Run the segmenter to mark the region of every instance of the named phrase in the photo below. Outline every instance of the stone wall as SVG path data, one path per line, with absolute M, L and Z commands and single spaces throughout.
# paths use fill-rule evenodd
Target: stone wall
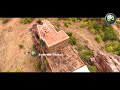
M 56 50 L 68 45 L 68 41 L 70 39 L 68 39 L 66 40 L 65 40 L 54 45 L 48 48 L 48 51 L 51 52 L 55 52 Z

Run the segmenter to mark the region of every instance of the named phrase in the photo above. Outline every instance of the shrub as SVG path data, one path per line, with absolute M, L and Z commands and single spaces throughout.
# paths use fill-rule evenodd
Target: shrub
M 23 18 L 21 21 L 21 23 L 26 24 L 30 23 L 35 19 L 31 18 Z
M 97 35 L 96 38 L 96 40 L 99 44 L 102 40 L 101 36 Z
M 41 38 L 39 42 L 41 47 L 42 47 L 46 44 L 45 43 Z
M 82 18 L 82 21 L 85 22 L 89 19 L 86 18 Z
M 44 61 L 46 65 L 48 65 L 48 61 L 45 57 Z
M 64 21 L 64 26 L 69 27 L 67 26 L 71 25 L 71 23 L 66 21 L 65 23 Z
M 69 20 L 69 18 L 63 17 L 60 19 L 65 20 Z
M 56 20 L 60 21 L 58 20 L 63 20 L 63 18 L 59 18 Z
M 84 53 L 80 53 L 80 57 L 84 60 L 86 61 L 90 61 L 90 56 L 88 56 Z
M 88 27 L 92 29 L 98 30 L 103 28 L 101 24 L 100 24 L 95 20 L 91 21 L 88 22 Z
M 94 34 L 96 34 L 98 32 L 94 29 L 90 29 L 90 32 Z
M 68 22 L 69 25 L 71 25 L 71 22 Z
M 69 26 L 68 22 L 64 22 L 64 26 L 68 27 Z
M 76 18 L 71 18 L 73 22 L 75 22 L 79 19 Z
M 87 26 L 88 24 L 88 22 L 82 22 L 80 25 L 81 28 L 83 28 Z
M 88 69 L 92 72 L 96 72 L 97 71 L 97 67 L 95 66 L 88 66 Z
M 90 59 L 93 55 L 93 52 L 90 50 L 86 50 L 82 52 L 81 51 L 80 56 L 81 58 L 86 61 L 90 61 Z
M 73 33 L 71 32 L 67 32 L 65 33 L 69 36 L 72 36 Z
M 103 40 L 105 36 L 105 33 L 103 31 L 100 35 L 102 39 Z
M 66 18 L 67 21 L 71 21 L 72 18 Z
M 79 47 L 78 45 L 76 49 L 79 51 L 85 50 L 87 48 L 85 46 L 81 45 L 79 45 Z
M 106 23 L 104 19 L 91 19 L 93 20 L 88 23 L 88 27 L 90 28 L 90 32 L 94 33 L 97 34 L 95 33 L 99 34 L 104 41 L 111 40 L 115 40 L 117 38 L 117 34 L 116 33 L 111 26 Z
M 37 64 L 36 62 L 35 69 L 37 72 L 45 72 L 41 69 L 41 65 L 39 61 Z
M 118 52 L 115 54 L 120 55 L 120 45 L 118 45 L 118 46 L 115 50 Z
M 86 50 L 83 52 L 87 55 L 93 56 L 93 52 L 90 50 Z
M 114 54 L 120 55 L 120 42 L 118 41 L 110 41 L 106 43 L 105 42 L 105 47 L 104 47 L 107 52 L 110 52 Z
M 94 29 L 93 26 L 93 24 L 91 20 L 88 20 L 88 24 L 87 25 L 90 29 Z
M 102 29 L 102 28 L 99 23 L 96 22 L 98 21 L 93 21 L 92 26 L 93 24 L 93 28 L 97 30 Z
M 103 30 L 102 29 L 98 29 L 99 34 L 103 33 Z
M 32 49 L 32 51 L 36 51 L 36 46 L 37 45 L 33 44 Z
M 20 49 L 24 48 L 24 46 L 20 44 L 19 47 Z
M 113 51 L 113 47 L 112 46 L 108 46 L 107 48 L 106 46 L 106 50 L 109 52 L 112 52 Z
M 116 40 L 117 38 L 117 34 L 111 27 L 107 27 L 106 29 L 105 27 L 105 34 L 104 41 L 111 40 Z
M 76 38 L 72 36 L 69 38 L 69 42 L 71 45 L 75 45 L 76 43 Z
M 22 70 L 18 69 L 16 69 L 15 72 L 24 72 Z

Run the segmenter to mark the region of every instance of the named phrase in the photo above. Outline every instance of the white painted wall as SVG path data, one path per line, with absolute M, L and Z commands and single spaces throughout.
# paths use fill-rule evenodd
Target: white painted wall
M 82 67 L 81 67 L 78 69 L 72 72 L 90 72 L 87 66 L 86 65 Z

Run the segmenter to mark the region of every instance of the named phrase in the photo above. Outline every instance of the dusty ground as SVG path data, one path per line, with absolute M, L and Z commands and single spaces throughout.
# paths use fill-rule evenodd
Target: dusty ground
M 17 71 L 30 72 L 38 71 L 38 66 L 39 62 L 38 58 L 35 58 L 31 56 L 28 54 L 26 53 L 32 50 L 33 43 L 31 39 L 31 36 L 28 30 L 29 25 L 24 25 L 20 23 L 20 18 L 13 18 L 12 20 L 7 23 L 3 25 L 4 24 L 0 24 L 0 71 L 7 72 Z M 19 45 L 23 45 L 23 47 L 21 50 L 19 46 Z
M 114 31 L 115 29 L 118 34 L 120 40 L 120 28 L 119 28 L 115 25 L 113 23 L 112 27 L 114 28 Z
M 68 31 L 73 32 L 73 34 L 77 39 L 77 44 L 80 45 L 78 44 L 83 44 L 83 43 L 88 46 L 90 46 L 91 50 L 101 50 L 101 46 L 105 45 L 104 44 L 103 42 L 99 43 L 95 40 L 95 35 L 91 33 L 90 32 L 87 28 L 80 28 L 80 23 L 82 22 L 72 22 L 71 20 L 71 25 L 70 25 L 67 27 L 65 27 L 63 23 L 65 21 L 61 20 L 59 21 L 60 23 L 62 31 L 63 29 L 66 33 Z M 54 22 L 58 21 L 57 20 L 57 18 L 53 18 L 51 19 L 52 18 L 48 19 L 50 22 L 54 24 Z
M 32 50 L 33 43 L 32 41 L 30 31 L 29 33 L 28 29 L 30 25 L 31 24 L 27 24 L 25 25 L 20 23 L 20 18 L 12 18 L 8 23 L 4 24 L 0 24 L 0 71 L 8 72 L 8 71 L 12 72 L 17 71 L 30 72 L 34 72 L 39 71 L 39 61 L 38 57 L 33 57 L 26 53 Z M 61 26 L 60 28 L 65 31 L 69 31 L 74 33 L 73 34 L 77 39 L 77 43 L 78 45 L 82 43 L 83 43 L 90 46 L 91 49 L 94 50 L 101 49 L 101 46 L 105 43 L 98 43 L 95 39 L 95 35 L 91 34 L 86 28 L 80 28 L 80 22 L 71 22 L 71 24 L 68 28 L 64 26 L 63 22 L 65 21 L 61 20 L 59 21 Z M 47 20 L 49 20 L 54 26 L 54 22 L 55 22 L 59 19 L 55 18 L 47 18 Z M 19 46 L 19 45 L 23 45 L 24 46 L 21 50 Z M 43 17 L 42 19 L 44 19 Z

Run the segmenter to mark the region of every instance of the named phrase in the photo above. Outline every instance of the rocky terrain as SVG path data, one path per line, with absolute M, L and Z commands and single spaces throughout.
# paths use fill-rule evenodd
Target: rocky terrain
M 116 26 L 116 24 L 112 25 L 113 29 L 112 31 L 111 27 L 104 24 L 104 20 L 99 18 L 97 19 L 92 18 L 88 19 L 84 18 L 39 18 L 42 19 L 46 19 L 50 21 L 56 28 L 58 31 L 62 29 L 63 30 L 67 33 L 71 34 L 70 37 L 71 41 L 70 42 L 79 55 L 80 57 L 86 64 L 89 67 L 90 71 L 97 72 L 119 72 L 120 70 L 120 40 L 119 42 L 120 35 L 119 22 Z M 32 37 L 28 29 L 32 23 L 32 22 L 33 21 L 29 22 L 30 18 L 22 23 L 21 22 L 22 18 L 10 18 L 10 20 L 6 22 L 2 23 L 2 19 L 0 19 L 0 71 L 3 72 L 41 72 L 39 58 L 37 57 L 33 57 L 27 53 L 32 51 L 34 44 L 32 41 Z M 36 19 L 38 18 L 34 18 L 33 23 Z M 117 32 L 118 36 L 114 33 Z M 108 28 L 103 28 L 106 27 Z
M 91 62 L 95 64 L 97 66 L 98 72 L 120 72 L 120 56 L 114 55 L 106 54 L 101 51 L 98 51 L 94 54 L 96 54 L 92 59 L 91 57 Z

